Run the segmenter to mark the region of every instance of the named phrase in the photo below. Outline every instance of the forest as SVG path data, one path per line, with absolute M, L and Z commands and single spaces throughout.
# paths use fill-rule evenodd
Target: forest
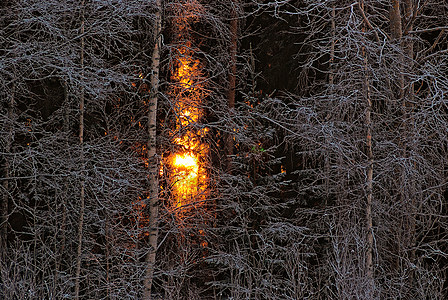
M 0 299 L 129 299 L 160 300 L 239 299 L 268 300 L 318 299 L 448 299 L 448 1 L 434 0 L 0 0 Z

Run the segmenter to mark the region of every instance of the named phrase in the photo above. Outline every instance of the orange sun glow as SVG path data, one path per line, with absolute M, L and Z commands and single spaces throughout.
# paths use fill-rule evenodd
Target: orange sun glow
M 172 137 L 172 141 L 178 150 L 165 159 L 165 163 L 170 171 L 168 175 L 172 198 L 171 205 L 179 215 L 183 215 L 190 208 L 198 208 L 200 204 L 205 199 L 208 186 L 208 177 L 205 165 L 209 147 L 202 140 L 208 130 L 199 126 L 204 113 L 202 106 L 207 96 L 204 80 L 203 64 L 196 56 L 193 43 L 188 37 L 189 23 L 194 21 L 199 5 L 194 1 L 183 7 L 187 10 L 176 19 L 175 23 L 179 29 L 177 53 L 171 65 L 171 79 L 174 84 L 170 92 L 171 98 L 175 100 L 174 105 L 174 112 L 176 116 L 175 132 Z

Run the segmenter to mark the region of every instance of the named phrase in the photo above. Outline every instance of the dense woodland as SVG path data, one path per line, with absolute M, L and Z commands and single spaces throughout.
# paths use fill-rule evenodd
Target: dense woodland
M 44 0 L 1 0 L 0 5 L 0 299 L 434 299 L 448 299 L 448 2 L 435 0 Z M 183 166 L 175 165 L 178 153 L 183 153 Z

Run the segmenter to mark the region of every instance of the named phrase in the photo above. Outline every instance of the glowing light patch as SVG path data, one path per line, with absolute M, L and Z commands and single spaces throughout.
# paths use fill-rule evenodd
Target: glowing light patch
M 184 154 L 178 154 L 174 157 L 173 162 L 173 166 L 174 166 L 178 168 L 184 168 L 191 172 L 197 173 L 199 167 L 197 158 L 191 154 L 186 153 Z
M 200 14 L 201 6 L 194 0 L 186 2 L 183 6 L 184 12 L 174 19 L 179 44 L 176 50 L 176 54 L 170 65 L 172 87 L 169 92 L 170 96 L 174 101 L 173 109 L 175 117 L 174 133 L 171 137 L 172 143 L 178 146 L 176 151 L 164 159 L 165 167 L 163 171 L 166 176 L 169 189 L 168 194 L 177 217 L 184 218 L 188 215 L 199 213 L 208 194 L 208 176 L 206 168 L 209 146 L 204 140 L 208 130 L 207 128 L 200 128 L 201 120 L 204 115 L 204 110 L 202 106 L 208 95 L 205 82 L 207 76 L 200 59 L 196 57 L 197 50 L 193 42 L 187 39 L 191 24 Z

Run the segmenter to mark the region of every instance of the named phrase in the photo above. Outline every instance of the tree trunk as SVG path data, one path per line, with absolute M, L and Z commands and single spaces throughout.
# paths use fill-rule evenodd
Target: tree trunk
M 399 0 L 392 0 L 390 15 L 390 19 L 392 38 L 400 45 L 399 62 L 399 75 L 398 79 L 399 93 L 399 98 L 401 104 L 403 123 L 401 127 L 401 134 L 400 145 L 402 153 L 402 157 L 406 162 L 410 159 L 409 154 L 415 151 L 409 149 L 413 138 L 412 135 L 414 126 L 413 111 L 414 86 L 411 82 L 407 88 L 405 83 L 409 81 L 405 74 L 413 73 L 414 43 L 412 39 L 406 39 L 406 35 L 413 29 L 413 24 L 417 14 L 411 0 L 405 0 L 403 5 L 404 11 L 404 17 L 402 18 Z M 415 261 L 416 227 L 415 221 L 416 215 L 416 186 L 417 178 L 411 178 L 404 167 L 401 176 L 402 178 L 400 196 L 405 213 L 402 218 L 402 227 L 401 229 L 403 233 L 402 240 L 397 243 L 400 245 L 399 252 L 399 258 L 397 264 L 401 266 L 404 252 L 409 252 L 408 263 L 415 265 Z M 413 287 L 414 285 L 413 281 L 414 275 L 413 269 L 409 268 L 408 286 Z M 412 165 L 416 168 L 415 160 Z
M 230 66 L 229 81 L 228 100 L 228 104 L 229 108 L 234 108 L 235 104 L 235 99 L 236 77 L 236 59 L 237 49 L 238 27 L 238 23 L 237 4 L 238 0 L 233 0 L 231 12 L 230 29 L 231 36 L 230 47 Z
M 410 257 L 411 263 L 414 263 L 415 256 L 416 232 L 416 202 L 415 195 L 413 195 L 410 202 L 411 208 L 411 213 L 409 216 L 409 226 L 408 231 L 410 235 L 409 244 L 408 246 L 411 250 L 412 248 Z M 412 115 L 414 107 L 413 108 L 414 98 L 414 85 L 415 84 L 411 83 L 406 93 L 408 101 L 405 100 L 405 104 L 407 112 L 410 118 L 407 133 L 412 132 L 414 125 L 414 119 Z M 408 27 L 406 28 L 406 32 L 413 30 L 413 21 L 416 17 L 416 12 L 414 9 L 413 4 L 411 0 L 406 0 L 406 18 L 408 21 Z M 406 41 L 404 46 L 405 50 L 406 58 L 408 62 L 409 70 L 414 68 L 413 60 L 414 62 L 414 42 L 410 39 Z M 416 163 L 414 160 L 414 168 L 416 168 Z
M 82 248 L 83 232 L 83 228 L 85 209 L 85 179 L 82 177 L 85 176 L 84 163 L 84 152 L 83 148 L 84 136 L 84 113 L 85 95 L 84 90 L 81 90 L 79 109 L 80 113 L 79 126 L 79 141 L 81 150 L 80 154 L 81 172 L 80 202 L 80 212 L 78 224 L 78 243 L 76 260 L 75 289 L 75 299 L 79 299 L 81 265 L 82 259 Z M 85 40 L 84 36 L 85 30 L 85 22 L 84 17 L 85 1 L 83 0 L 81 2 L 82 15 L 81 26 L 81 50 L 80 57 L 81 73 L 81 77 L 85 76 L 83 70 L 84 68 L 84 58 Z
M 336 25 L 335 21 L 336 15 L 336 9 L 333 3 L 331 14 L 331 34 L 332 36 L 330 52 L 329 67 L 329 85 L 331 96 L 334 92 L 334 65 L 335 55 L 336 33 Z M 329 202 L 330 194 L 330 178 L 331 174 L 330 169 L 331 168 L 330 163 L 330 152 L 327 152 L 325 156 L 325 199 L 324 204 L 326 208 Z M 328 119 L 332 117 L 328 114 Z
M 10 95 L 10 96 L 6 126 L 7 126 L 6 130 L 8 133 L 6 138 L 5 148 L 4 150 L 6 154 L 4 158 L 4 162 L 3 173 L 5 179 L 3 181 L 3 192 L 1 205 L 0 210 L 0 271 L 2 271 L 1 267 L 6 258 L 7 246 L 8 223 L 9 207 L 8 203 L 9 201 L 9 190 L 10 164 L 10 160 L 9 153 L 11 152 L 11 148 L 13 139 L 13 122 L 14 114 L 15 100 L 14 85 Z
M 334 80 L 334 65 L 333 67 L 335 57 L 335 53 L 336 33 L 336 22 L 335 24 L 336 12 L 335 6 L 333 3 L 332 7 L 331 16 L 331 32 L 332 36 L 330 52 L 330 57 L 329 62 L 330 66 L 329 81 L 331 88 L 333 88 Z
M 60 225 L 60 229 L 61 241 L 59 245 L 57 245 L 57 249 L 55 249 L 55 253 L 58 253 L 58 256 L 56 260 L 56 264 L 55 269 L 57 275 L 60 270 L 61 265 L 65 251 L 66 241 L 66 231 L 67 217 L 66 202 L 69 197 L 69 180 L 66 176 L 64 179 L 64 187 L 62 195 L 62 204 L 61 202 L 62 210 L 62 219 Z M 66 136 L 65 146 L 68 148 L 69 146 L 69 132 L 70 128 L 69 109 L 69 96 L 68 85 L 66 80 L 63 81 L 64 95 L 64 114 L 63 129 Z
M 404 119 L 405 121 L 403 131 L 404 144 L 403 145 L 403 154 L 406 159 L 409 159 L 409 152 L 413 153 L 415 149 L 409 149 L 409 145 L 412 145 L 414 122 L 413 114 L 414 106 L 414 84 L 410 83 L 408 87 L 405 87 L 405 82 L 411 82 L 406 78 L 405 73 L 413 73 L 414 63 L 413 64 L 414 54 L 414 43 L 412 39 L 405 39 L 406 34 L 413 29 L 413 21 L 415 20 L 417 12 L 415 11 L 411 0 L 405 0 L 405 8 L 404 12 L 406 28 L 403 28 L 403 37 L 401 43 L 403 54 L 403 65 L 401 70 L 401 74 L 403 78 L 403 103 Z M 415 265 L 415 254 L 416 234 L 416 182 L 417 178 L 410 178 L 410 190 L 406 192 L 407 196 L 402 200 L 407 200 L 406 206 L 408 209 L 404 229 L 407 234 L 405 245 L 406 250 L 409 250 L 409 262 Z M 413 286 L 414 273 L 411 269 L 409 276 L 409 286 Z M 403 169 L 403 176 L 406 180 L 407 175 Z M 414 170 L 417 168 L 415 160 L 413 163 Z
M 393 41 L 396 41 L 401 42 L 402 36 L 402 26 L 400 8 L 400 1 L 398 0 L 391 0 L 390 17 L 390 21 L 391 37 Z M 399 83 L 399 95 L 400 99 L 403 99 L 404 95 L 404 79 L 403 72 L 400 72 Z M 399 62 L 401 68 L 403 64 L 403 59 L 401 56 Z
M 233 0 L 232 3 L 231 13 L 230 28 L 231 39 L 230 44 L 230 68 L 228 78 L 229 78 L 228 101 L 228 107 L 231 112 L 235 106 L 236 86 L 236 74 L 237 70 L 236 65 L 236 61 L 238 37 L 238 17 L 237 8 L 238 0 Z M 233 132 L 230 132 L 227 136 L 225 144 L 225 154 L 227 157 L 227 170 L 230 171 L 231 169 L 231 159 L 230 157 L 233 153 L 233 149 L 234 145 L 233 140 Z
M 147 145 L 147 151 L 149 174 L 149 250 L 146 256 L 146 269 L 144 281 L 144 288 L 143 299 L 151 299 L 151 293 L 157 249 L 158 229 L 158 222 L 159 214 L 158 210 L 159 166 L 156 148 L 157 147 L 156 138 L 157 116 L 158 93 L 159 85 L 160 51 L 162 40 L 161 29 L 162 31 L 162 0 L 156 0 L 157 7 L 155 24 L 154 37 L 155 43 L 152 55 L 151 96 L 149 101 L 148 120 L 148 129 L 149 139 Z
M 396 40 L 400 40 L 402 37 L 402 27 L 401 20 L 400 5 L 400 1 L 398 0 L 391 0 L 390 17 L 390 21 L 391 35 L 392 39 Z
M 364 62 L 364 87 L 366 103 L 366 114 L 365 118 L 366 134 L 367 157 L 368 161 L 367 163 L 366 178 L 366 222 L 367 240 L 366 263 L 366 273 L 369 284 L 370 291 L 374 292 L 374 280 L 373 257 L 373 232 L 372 209 L 373 187 L 373 176 L 374 160 L 372 144 L 372 119 L 371 121 L 372 104 L 369 75 L 368 60 L 366 49 L 363 46 L 362 51 Z M 363 1 L 359 3 L 361 9 L 364 13 L 364 3 Z M 365 21 L 363 27 L 363 33 L 367 30 L 367 25 Z

